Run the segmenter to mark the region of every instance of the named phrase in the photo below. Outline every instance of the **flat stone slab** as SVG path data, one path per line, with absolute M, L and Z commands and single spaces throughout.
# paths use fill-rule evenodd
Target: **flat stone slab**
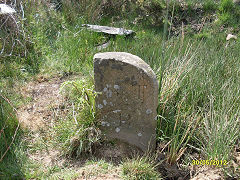
M 145 151 L 154 149 L 156 144 L 156 117 L 157 113 L 156 111 L 158 103 L 158 82 L 156 76 L 150 66 L 137 56 L 123 52 L 108 52 L 104 53 L 99 53 L 94 56 L 94 67 L 95 91 L 102 93 L 96 97 L 97 118 L 101 125 L 101 129 L 107 139 L 118 139 L 135 146 Z
M 97 32 L 99 32 L 112 35 L 125 35 L 123 36 L 135 35 L 135 32 L 132 30 L 127 30 L 123 28 L 118 28 L 106 26 L 92 25 L 88 24 L 84 24 L 81 26 L 86 27 L 87 27 L 87 29 Z

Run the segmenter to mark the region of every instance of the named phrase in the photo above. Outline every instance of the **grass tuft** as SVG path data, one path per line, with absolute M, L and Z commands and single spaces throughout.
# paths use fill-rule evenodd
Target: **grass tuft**
M 57 141 L 62 144 L 62 146 L 65 152 L 72 157 L 74 156 L 78 157 L 85 153 L 92 153 L 94 146 L 100 142 L 100 132 L 95 121 L 95 98 L 97 94 L 94 90 L 93 81 L 90 79 L 80 79 L 82 80 L 67 81 L 63 83 L 60 89 L 61 92 L 65 92 L 65 96 L 70 100 L 68 101 L 72 103 L 71 109 L 72 113 L 66 118 L 68 119 L 63 119 L 58 122 L 54 128 L 56 132 L 57 136 Z
M 134 159 L 129 159 L 125 160 L 122 164 L 122 174 L 124 179 L 128 179 L 133 180 L 137 179 L 140 180 L 149 179 L 154 180 L 161 179 L 160 175 L 156 170 L 156 165 L 153 160 L 149 160 L 149 158 L 145 157 L 138 157 Z

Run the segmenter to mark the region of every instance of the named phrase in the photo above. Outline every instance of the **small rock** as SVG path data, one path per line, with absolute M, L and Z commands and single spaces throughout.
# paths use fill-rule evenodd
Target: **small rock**
M 120 128 L 116 128 L 115 130 L 117 133 L 120 132 Z
M 0 4 L 0 14 L 12 14 L 17 12 L 12 8 L 9 6 L 5 4 Z
M 226 39 L 227 41 L 231 39 L 237 39 L 237 36 L 230 34 L 228 34 Z
M 233 3 L 239 5 L 240 4 L 240 0 L 233 0 Z

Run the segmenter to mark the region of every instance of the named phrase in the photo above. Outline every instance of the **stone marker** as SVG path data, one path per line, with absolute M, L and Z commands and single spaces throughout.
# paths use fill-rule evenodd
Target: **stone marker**
M 144 151 L 154 149 L 156 144 L 156 111 L 158 103 L 158 82 L 154 73 L 150 66 L 137 56 L 123 52 L 107 52 L 105 53 L 99 53 L 94 56 L 94 66 L 95 88 L 96 91 L 102 93 L 96 97 L 96 107 L 98 114 L 98 119 L 101 124 L 101 129 L 107 139 L 119 139 L 130 144 L 138 147 Z

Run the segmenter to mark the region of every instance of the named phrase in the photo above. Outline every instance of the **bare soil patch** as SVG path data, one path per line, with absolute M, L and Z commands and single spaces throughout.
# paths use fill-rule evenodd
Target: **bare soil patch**
M 59 88 L 64 81 L 65 80 L 58 77 L 52 79 L 48 79 L 42 76 L 36 79 L 38 81 L 30 82 L 20 89 L 20 91 L 24 99 L 29 99 L 32 101 L 26 105 L 24 105 L 18 109 L 18 118 L 22 127 L 28 129 L 32 131 L 36 131 L 40 129 L 46 129 L 50 125 L 54 115 L 52 112 L 53 109 L 57 109 L 59 113 L 66 114 L 64 107 L 64 100 L 63 96 L 59 93 Z
M 61 85 L 64 81 L 71 80 L 78 78 L 78 76 L 66 77 L 54 77 L 50 79 L 43 76 L 38 76 L 35 81 L 28 82 L 24 86 L 20 87 L 20 92 L 24 99 L 24 103 L 18 110 L 17 114 L 21 127 L 30 132 L 25 139 L 28 142 L 29 146 L 38 146 L 37 148 L 28 152 L 28 157 L 36 162 L 38 162 L 43 165 L 44 168 L 50 167 L 56 165 L 63 167 L 66 162 L 66 158 L 61 157 L 59 150 L 53 148 L 48 145 L 48 139 L 51 139 L 49 129 L 54 126 L 54 121 L 56 121 L 56 117 L 63 117 L 67 115 L 68 111 L 67 102 L 64 96 L 60 93 L 60 89 Z
M 204 171 L 200 172 L 193 178 L 190 180 L 222 180 L 224 179 L 222 173 L 220 169 L 205 169 L 207 170 L 202 170 Z

